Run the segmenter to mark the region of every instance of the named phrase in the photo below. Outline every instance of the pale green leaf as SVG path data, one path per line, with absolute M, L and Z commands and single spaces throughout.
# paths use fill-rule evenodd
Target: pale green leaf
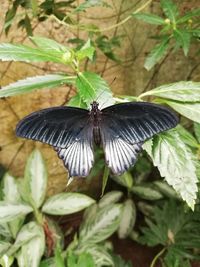
M 197 139 L 200 144 L 200 123 L 194 123 L 194 132 Z
M 76 81 L 76 85 L 78 89 L 78 91 L 81 97 L 87 105 L 89 107 L 91 106 L 90 105 L 93 101 L 97 101 L 101 110 L 104 107 L 112 105 L 115 102 L 112 96 L 112 93 L 110 89 L 107 84 L 107 82 L 98 75 L 94 73 L 89 72 L 85 72 L 83 73 L 79 73 L 77 78 Z
M 76 52 L 76 54 L 75 54 L 78 60 L 82 60 L 86 58 L 86 57 L 90 59 L 91 60 L 92 60 L 94 55 L 95 49 L 92 45 L 91 47 L 91 43 L 90 40 L 88 40 L 81 49 Z
M 146 185 L 133 185 L 132 189 L 131 187 L 131 192 L 135 194 L 141 198 L 143 199 L 150 200 L 158 200 L 163 198 L 163 196 L 159 191 L 152 187 L 152 185 L 144 184 Z
M 155 64 L 159 62 L 161 58 L 165 55 L 168 48 L 169 38 L 164 38 L 161 42 L 161 43 L 156 45 L 149 54 L 146 59 L 144 65 L 144 67 L 148 70 L 152 69 Z
M 6 241 L 0 240 L 0 258 L 4 255 L 11 245 L 12 244 Z
M 56 50 L 61 52 L 65 52 L 69 50 L 70 49 L 66 47 L 52 39 L 36 36 L 32 37 L 29 38 L 40 48 L 45 51 L 49 51 L 50 53 L 52 50 Z
M 86 224 L 86 226 L 83 222 L 83 224 L 80 231 L 79 237 L 79 241 L 81 244 L 90 243 L 98 243 L 106 239 L 114 233 L 117 229 L 119 225 L 121 213 L 122 211 L 122 205 L 118 204 L 114 204 L 99 210 L 93 220 Z
M 172 187 L 173 186 L 171 186 L 164 181 L 156 181 L 152 184 L 156 185 L 156 186 L 161 193 L 166 196 L 170 198 L 178 199 L 180 200 L 181 198 L 180 197 Z
M 199 146 L 196 140 L 192 134 L 181 125 L 179 124 L 176 128 L 177 132 L 178 130 L 179 135 L 183 142 L 192 148 L 193 148 L 197 149 Z
M 37 224 L 38 223 L 32 222 L 28 222 L 30 223 L 25 224 L 21 229 L 16 238 L 15 242 L 9 250 L 7 254 L 10 255 L 14 254 L 16 252 L 23 246 L 29 242 L 34 238 L 39 237 L 42 235 L 43 231 L 42 227 Z
M 94 203 L 95 201 L 91 198 L 83 194 L 77 193 L 60 193 L 49 198 L 44 204 L 42 208 L 42 210 L 44 213 L 56 215 L 65 215 L 74 213 L 84 209 Z
M 200 123 L 200 103 L 183 103 L 174 101 L 170 101 L 164 100 L 165 104 L 166 103 L 175 110 L 182 115 L 191 120 L 196 122 Z
M 103 208 L 107 206 L 108 205 L 113 204 L 117 202 L 122 198 L 123 194 L 121 191 L 113 191 L 106 193 L 100 200 L 98 205 L 99 205 L 100 208 Z
M 35 224 L 35 229 L 33 230 L 37 232 L 37 236 L 36 236 L 31 239 L 26 243 L 23 245 L 22 246 L 17 255 L 18 266 L 21 267 L 38 267 L 45 250 L 45 237 L 43 229 L 41 226 Z
M 183 49 L 185 57 L 186 56 L 187 56 L 189 50 L 191 37 L 191 34 L 183 30 L 177 29 L 176 28 L 173 32 L 174 37 L 178 45 Z
M 174 23 L 175 23 L 176 19 L 176 18 L 178 15 L 179 14 L 177 5 L 173 2 L 175 1 L 169 0 L 161 0 L 161 6 L 166 16 Z
M 27 187 L 29 195 L 30 203 L 34 205 L 38 209 L 42 204 L 44 200 L 46 194 L 47 184 L 47 172 L 44 160 L 39 150 L 35 149 L 31 154 L 28 159 L 25 169 L 25 177 L 24 177 Z
M 80 94 L 77 93 L 76 95 L 71 98 L 70 99 L 67 103 L 68 106 L 85 108 L 86 110 L 87 106 L 83 101 L 81 98 Z
M 9 227 L 8 223 L 0 223 L 0 235 L 7 238 L 11 238 L 12 237 Z
M 20 80 L 16 82 L 10 84 L 1 88 L 0 93 L 0 97 L 6 97 L 31 92 L 35 90 L 49 88 L 47 89 L 58 87 L 56 86 L 61 86 L 65 84 L 71 84 L 75 80 L 75 76 L 69 76 L 57 74 L 48 74 L 50 75 L 37 76 L 33 77 L 29 77 L 23 80 Z
M 176 83 L 168 84 L 160 86 L 152 90 L 148 91 L 144 93 L 139 96 L 141 98 L 145 96 L 151 95 L 167 99 L 175 100 L 183 102 L 196 102 L 200 101 L 200 82 L 185 81 L 181 81 Z
M 118 230 L 118 234 L 119 238 L 126 238 L 131 232 L 132 231 L 135 224 L 136 218 L 136 208 L 134 203 L 132 199 L 129 199 L 124 202 L 123 207 L 121 218 Z
M 50 51 L 52 52 L 42 50 L 42 49 L 37 48 L 33 48 L 28 46 L 17 44 L 2 43 L 1 45 L 0 43 L 0 59 L 4 61 L 15 61 L 36 62 L 50 62 L 61 63 L 65 63 L 64 54 L 64 52 L 55 50 Z
M 151 24 L 158 25 L 164 25 L 166 24 L 164 19 L 163 18 L 153 14 L 143 13 L 133 13 L 132 16 L 135 17 L 135 18 Z
M 153 138 L 153 143 L 152 152 L 150 155 L 152 159 L 155 166 L 157 166 L 160 172 L 161 176 L 165 178 L 168 184 L 172 186 L 178 194 L 180 194 L 183 200 L 187 202 L 188 206 L 190 206 L 193 210 L 197 194 L 196 196 L 198 190 L 197 185 L 198 180 L 196 175 L 196 171 L 195 162 L 193 162 L 193 155 L 189 148 L 184 144 L 176 130 L 172 130 L 167 132 L 159 134 Z
M 11 221 L 17 218 L 27 214 L 31 212 L 32 212 L 32 208 L 28 205 L 20 203 L 9 203 L 4 201 L 0 201 L 0 223 L 10 222 Z
M 113 180 L 117 182 L 117 183 L 130 189 L 132 187 L 133 183 L 133 178 L 130 172 L 125 172 L 125 173 L 119 176 L 111 176 Z
M 0 258 L 0 265 L 3 267 L 7 267 L 14 266 L 12 265 L 14 261 L 14 257 L 10 256 L 10 257 L 5 254 L 4 254 L 2 258 Z

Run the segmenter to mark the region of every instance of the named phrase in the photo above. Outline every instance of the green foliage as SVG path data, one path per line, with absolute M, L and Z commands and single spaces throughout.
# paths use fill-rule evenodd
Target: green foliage
M 144 13 L 134 13 L 132 14 L 135 18 L 143 21 L 147 23 L 152 24 L 159 25 L 160 33 L 156 37 L 156 39 L 160 39 L 160 43 L 155 46 L 147 57 L 145 61 L 144 67 L 148 70 L 152 69 L 155 65 L 157 63 L 163 58 L 170 48 L 174 47 L 174 49 L 181 47 L 183 50 L 185 56 L 189 55 L 188 54 L 192 38 L 194 39 L 199 37 L 198 36 L 199 27 L 198 23 L 200 15 L 200 9 L 195 9 L 184 14 L 184 15 L 180 16 L 179 12 L 178 7 L 174 1 L 170 0 L 161 0 L 161 7 L 165 16 L 164 18 L 157 15 Z
M 146 218 L 146 222 L 148 227 L 144 227 L 141 229 L 143 234 L 140 239 L 140 242 L 149 246 L 163 245 L 165 253 L 164 259 L 168 263 L 177 261 L 178 265 L 165 265 L 168 266 L 179 266 L 180 262 L 184 259 L 193 259 L 198 257 L 195 253 L 195 249 L 200 249 L 200 241 L 198 237 L 199 235 L 200 227 L 199 212 L 185 211 L 183 205 L 174 201 L 170 201 L 162 204 L 162 206 L 154 208 L 154 212 L 152 217 Z

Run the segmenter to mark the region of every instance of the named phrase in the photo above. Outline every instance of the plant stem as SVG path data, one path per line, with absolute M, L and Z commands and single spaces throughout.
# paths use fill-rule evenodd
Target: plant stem
M 166 251 L 166 248 L 164 248 L 156 255 L 151 263 L 150 267 L 155 267 L 155 265 L 160 256 Z

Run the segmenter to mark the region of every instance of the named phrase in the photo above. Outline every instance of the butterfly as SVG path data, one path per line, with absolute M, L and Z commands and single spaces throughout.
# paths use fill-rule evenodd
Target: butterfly
M 25 138 L 40 141 L 48 144 L 54 147 L 58 155 L 63 161 L 65 166 L 68 170 L 70 177 L 75 176 L 81 176 L 83 177 L 88 175 L 94 163 L 94 145 L 98 146 L 102 145 L 105 156 L 105 162 L 111 170 L 113 174 L 118 175 L 122 174 L 135 164 L 139 152 L 141 151 L 143 143 L 154 135 L 172 128 L 178 124 L 178 118 L 174 112 L 163 106 L 147 102 L 131 102 L 116 104 L 99 110 L 99 103 L 93 100 L 90 110 L 75 107 L 65 106 L 53 107 L 37 111 L 27 116 L 20 121 L 16 128 L 16 135 Z

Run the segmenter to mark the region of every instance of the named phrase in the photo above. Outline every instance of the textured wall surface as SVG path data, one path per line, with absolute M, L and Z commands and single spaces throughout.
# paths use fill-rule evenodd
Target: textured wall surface
M 187 58 L 184 56 L 182 51 L 170 51 L 165 57 L 155 68 L 148 72 L 143 66 L 145 58 L 147 54 L 155 44 L 155 41 L 150 37 L 157 33 L 157 27 L 140 22 L 132 19 L 125 23 L 108 31 L 108 27 L 118 23 L 128 16 L 131 13 L 147 1 L 126 0 L 108 1 L 112 8 L 92 8 L 85 13 L 80 14 L 79 18 L 80 22 L 97 24 L 104 32 L 104 34 L 110 37 L 115 36 L 121 36 L 121 47 L 116 49 L 116 52 L 122 60 L 121 64 L 108 60 L 100 51 L 96 64 L 88 63 L 88 70 L 94 70 L 101 74 L 111 85 L 113 92 L 117 94 L 121 93 L 126 94 L 135 95 L 159 85 L 184 80 L 200 80 L 200 68 L 199 57 L 196 53 L 198 44 L 194 44 Z M 56 154 L 49 146 L 34 142 L 22 140 L 16 137 L 14 132 L 17 121 L 31 112 L 43 108 L 63 104 L 72 94 L 66 86 L 55 90 L 44 90 L 24 95 L 0 100 L 0 163 L 10 170 L 11 173 L 16 176 L 22 176 L 25 163 L 27 156 L 34 147 L 40 147 L 46 160 L 50 177 L 49 182 L 49 189 L 50 193 L 63 190 L 66 184 L 66 172 Z M 66 71 L 66 67 L 59 65 L 47 63 L 43 64 L 12 63 L 0 62 L 1 85 L 5 85 L 11 82 L 30 76 L 53 72 Z M 34 21 L 34 34 L 55 39 L 63 44 L 67 44 L 67 39 L 86 35 L 78 29 L 60 25 L 54 19 L 52 19 L 40 24 Z M 1 0 L 0 17 L 0 42 L 9 42 L 30 43 L 25 33 L 14 25 L 7 38 L 2 30 L 3 26 L 3 21 L 9 2 L 8 0 Z M 200 5 L 200 0 L 193 1 L 176 1 L 181 4 L 182 11 Z M 160 12 L 159 1 L 154 1 L 143 11 L 148 12 Z

